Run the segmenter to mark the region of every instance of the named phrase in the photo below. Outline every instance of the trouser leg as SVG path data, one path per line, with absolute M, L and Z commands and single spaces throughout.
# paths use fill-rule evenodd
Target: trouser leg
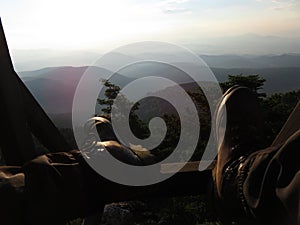
M 268 223 L 281 225 L 290 224 L 296 225 L 300 224 L 300 156 L 299 152 L 300 148 L 300 130 L 299 130 L 287 140 L 276 152 L 268 164 L 265 171 L 262 174 L 259 167 L 257 166 L 250 169 L 250 175 L 245 182 L 246 196 L 250 207 L 254 213 L 264 224 Z M 260 184 L 254 185 L 256 178 L 254 177 L 255 173 L 260 173 L 263 175 Z M 256 191 L 254 193 L 254 187 Z
M 226 166 L 224 174 L 223 191 L 221 197 L 216 197 L 216 208 L 219 214 L 225 222 L 231 223 L 233 221 L 243 224 L 258 224 L 263 225 L 267 224 L 278 225 L 282 225 L 291 224 L 296 225 L 300 224 L 300 156 L 299 152 L 300 146 L 300 129 L 286 141 L 282 146 L 272 147 L 255 152 L 248 156 L 242 157 L 231 162 Z
M 13 165 L 22 165 L 26 161 L 32 159 L 35 154 L 34 146 L 31 134 L 28 129 L 25 113 L 25 107 L 23 103 L 22 94 L 16 78 L 13 69 L 7 46 L 5 39 L 4 32 L 1 25 L 1 20 L 0 23 L 0 101 L 1 105 L 0 114 L 0 122 L 1 126 L 0 133 L 0 143 L 2 151 L 6 164 Z
M 1 132 L 0 131 L 1 138 L 0 143 L 3 155 L 7 164 L 16 165 L 21 165 L 25 162 L 39 155 L 34 148 L 31 132 L 37 137 L 42 144 L 52 152 L 69 151 L 70 148 L 66 141 L 41 107 L 31 94 L 18 76 L 14 71 L 4 33 L 1 22 L 0 20 L 0 101 L 2 105 L 0 112 Z
M 296 224 L 300 224 L 300 151 L 299 153 L 300 147 L 300 130 L 294 134 L 284 145 L 275 157 L 274 161 L 276 161 L 280 169 L 280 172 L 277 179 L 276 194 L 277 198 L 280 200 L 292 222 L 292 223 Z
M 300 156 L 299 152 L 300 146 L 300 130 L 299 130 L 293 135 L 280 147 L 263 151 L 250 157 L 249 162 L 249 168 L 248 175 L 243 185 L 243 194 L 249 209 L 255 218 L 262 224 L 276 224 L 280 225 L 291 224 L 295 225 L 300 224 Z

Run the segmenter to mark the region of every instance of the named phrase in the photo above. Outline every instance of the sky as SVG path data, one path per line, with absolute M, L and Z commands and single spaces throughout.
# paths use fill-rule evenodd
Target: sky
M 15 49 L 48 49 L 93 50 L 97 49 L 106 50 L 128 43 L 147 40 L 164 41 L 193 46 L 212 46 L 220 40 L 232 40 L 236 37 L 263 37 L 282 38 L 282 43 L 300 39 L 300 0 L 83 0 L 0 0 L 0 13 L 10 48 Z M 225 50 L 219 52 L 224 54 Z

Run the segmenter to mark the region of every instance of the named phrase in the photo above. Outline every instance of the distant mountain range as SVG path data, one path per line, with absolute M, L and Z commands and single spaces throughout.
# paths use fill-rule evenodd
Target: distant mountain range
M 293 67 L 300 67 L 300 54 L 282 54 L 278 55 L 198 55 L 209 67 L 224 68 L 270 68 Z M 134 61 L 144 60 L 148 58 L 158 58 L 167 61 L 167 62 L 171 60 L 174 62 L 189 63 L 186 59 L 187 58 L 185 54 L 177 53 L 156 53 L 146 52 L 142 54 L 136 54 L 132 53 L 129 55 L 125 55 L 124 53 L 115 52 L 105 55 L 101 60 L 100 67 L 106 66 L 111 67 L 114 63 L 118 65 L 126 65 L 130 62 Z
M 242 56 L 236 55 L 217 55 L 213 56 L 209 55 L 203 55 L 199 56 L 211 67 L 222 68 L 271 68 L 294 67 L 300 67 L 300 54 L 284 54 L 282 55 L 270 55 L 260 56 L 246 55 Z
M 46 68 L 41 70 L 24 72 L 19 73 L 21 78 L 32 93 L 39 102 L 43 107 L 46 112 L 52 114 L 61 114 L 70 113 L 72 108 L 72 100 L 78 83 L 82 75 L 86 69 L 86 67 L 60 67 L 58 68 Z
M 269 94 L 276 92 L 285 92 L 300 89 L 300 55 L 290 54 L 291 55 L 271 56 L 207 56 L 202 56 L 214 73 L 219 82 L 223 82 L 227 80 L 227 75 L 242 74 L 246 75 L 253 74 L 258 74 L 267 80 L 264 87 L 263 91 Z M 51 67 L 39 70 L 20 72 L 18 74 L 32 93 L 52 119 L 61 127 L 71 127 L 71 115 L 73 98 L 78 82 L 88 67 Z M 118 85 L 122 86 L 126 84 L 139 74 L 143 72 L 144 77 L 162 73 L 159 66 L 155 68 L 140 67 L 132 77 L 128 77 L 129 70 L 124 74 L 118 74 L 112 79 L 119 82 Z M 106 77 L 113 72 L 102 68 L 94 67 L 93 69 L 98 73 Z M 182 83 L 187 83 L 188 81 L 177 79 Z M 167 73 L 166 76 L 171 78 L 172 74 Z M 122 60 L 126 60 L 126 56 L 122 55 Z M 173 72 L 176 73 L 175 69 Z
M 231 35 L 220 37 L 211 38 L 208 40 L 203 39 L 198 41 L 199 44 L 192 45 L 188 46 L 191 50 L 201 53 L 206 53 L 210 55 L 215 54 L 245 54 L 259 55 L 268 54 L 293 53 L 300 53 L 300 39 L 296 36 L 292 37 L 288 37 L 269 35 L 264 35 L 253 33 L 247 33 L 240 35 Z
M 255 69 L 255 68 L 250 69 L 244 68 L 235 68 L 231 69 L 217 68 L 212 68 L 212 70 L 219 81 L 222 82 L 226 81 L 228 76 L 226 75 L 236 75 L 240 74 L 247 75 L 259 75 L 267 80 L 266 81 L 262 91 L 266 92 L 267 94 L 278 93 L 282 93 L 294 90 L 300 90 L 300 67 L 286 67 L 284 68 L 264 68 L 260 69 L 260 68 Z
M 245 33 L 247 34 L 236 35 L 224 34 L 223 36 L 215 37 L 198 37 L 197 42 L 185 41 L 179 42 L 178 44 L 188 48 L 197 54 L 202 55 L 216 55 L 216 60 L 219 61 L 219 57 L 223 58 L 225 57 L 230 60 L 229 54 L 234 55 L 241 55 L 245 56 L 247 54 L 246 58 L 250 55 L 254 55 L 255 58 L 260 58 L 256 55 L 266 55 L 267 59 L 272 54 L 280 55 L 286 53 L 296 53 L 300 54 L 300 38 L 296 34 L 290 37 L 263 35 L 254 33 Z M 91 65 L 102 56 L 105 52 L 109 51 L 109 48 L 113 48 L 115 46 L 103 46 L 106 50 L 102 49 L 84 50 L 49 49 L 11 49 L 12 58 L 15 63 L 15 67 L 17 71 L 34 70 L 38 68 L 63 66 L 67 65 L 74 66 L 82 66 Z M 234 64 L 229 65 L 231 68 L 240 67 L 250 67 L 246 64 L 238 64 L 239 61 L 235 61 Z M 253 64 L 254 68 L 263 67 L 270 67 L 266 64 L 262 65 L 261 61 Z M 223 65 L 219 65 L 207 63 L 213 67 L 230 68 Z M 131 57 L 135 57 L 135 55 L 131 53 Z M 115 56 L 114 60 L 119 60 Z

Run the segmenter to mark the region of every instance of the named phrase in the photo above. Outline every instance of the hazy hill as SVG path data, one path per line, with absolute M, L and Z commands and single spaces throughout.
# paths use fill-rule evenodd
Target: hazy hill
M 90 65 L 101 56 L 97 53 L 89 51 L 72 51 L 62 50 L 40 49 L 29 49 L 19 50 L 11 49 L 11 52 L 15 67 L 17 71 L 33 70 L 37 68 L 54 67 L 61 67 L 66 65 L 70 65 L 83 66 Z
M 300 53 L 300 44 L 299 37 L 295 36 L 293 37 L 289 37 L 266 35 L 262 35 L 254 33 L 247 33 L 240 35 L 232 35 L 228 34 L 221 37 L 210 38 L 209 40 L 199 40 L 198 44 L 190 44 L 188 47 L 193 50 L 201 53 L 201 52 L 209 54 L 257 54 L 270 54 L 293 53 Z
M 24 72 L 18 73 L 33 94 L 40 103 L 47 113 L 51 114 L 51 117 L 56 121 L 58 125 L 64 127 L 71 124 L 71 116 L 73 98 L 78 82 L 88 67 L 56 67 L 54 68 L 46 68 L 41 70 Z M 217 78 L 221 82 L 226 81 L 228 74 L 258 74 L 267 80 L 263 91 L 269 94 L 276 92 L 285 92 L 300 89 L 300 67 L 291 67 L 287 68 L 232 68 L 211 68 Z M 118 74 L 113 77 L 112 82 L 115 83 L 118 81 L 118 85 L 123 86 L 139 75 L 134 73 L 132 77 L 127 77 L 125 72 L 125 75 Z M 156 73 L 161 75 L 160 67 L 154 68 L 155 73 L 148 67 L 146 71 L 142 66 L 139 70 L 144 71 L 144 76 L 153 75 Z M 106 76 L 112 73 L 110 71 L 100 68 L 93 68 L 100 74 L 102 74 Z M 178 79 L 179 82 L 185 83 L 185 80 Z M 167 73 L 166 76 L 170 77 L 171 75 Z M 175 74 L 174 77 L 179 77 L 179 76 Z M 176 73 L 176 69 L 172 71 Z M 130 69 L 128 72 L 131 74 Z
M 242 56 L 238 55 L 203 55 L 199 56 L 211 67 L 222 68 L 271 68 L 294 67 L 300 67 L 300 54 L 285 54 L 281 55 L 272 55 L 258 56 L 246 55 Z
M 264 69 L 256 68 L 249 69 L 245 68 L 235 68 L 231 69 L 217 68 L 212 68 L 212 70 L 219 81 L 223 82 L 227 80 L 227 75 L 232 75 L 245 74 L 243 75 L 257 74 L 266 79 L 266 83 L 265 83 L 263 91 L 267 93 L 267 94 L 271 94 L 275 92 L 286 92 L 300 89 L 300 67 L 292 67 L 288 68 L 262 68 Z
M 86 67 L 80 67 L 76 68 L 72 67 L 61 67 L 57 68 L 46 68 L 41 70 L 24 72 L 19 73 L 22 79 L 35 97 L 40 103 L 43 107 L 46 112 L 54 114 L 65 113 L 71 112 L 72 106 L 72 100 L 78 83 L 82 75 L 86 69 Z
M 33 71 L 20 72 L 19 74 L 21 78 L 32 93 L 42 106 L 47 113 L 54 114 L 69 114 L 72 110 L 72 103 L 74 94 L 78 83 L 88 67 L 54 67 L 52 68 L 47 68 L 39 70 Z M 100 76 L 104 78 L 110 75 L 112 72 L 102 68 L 93 67 L 93 72 Z M 117 74 L 113 77 L 112 81 L 117 80 L 122 84 L 127 83 L 129 79 L 119 74 Z
M 204 44 L 197 46 L 198 45 L 185 46 L 199 54 L 208 65 L 212 67 L 225 68 L 259 68 L 282 67 L 300 67 L 300 45 L 299 38 L 291 40 L 277 37 L 263 36 L 249 34 L 239 37 L 223 38 L 219 40 L 210 40 L 210 45 L 206 46 Z M 102 54 L 94 52 L 82 51 L 70 51 L 42 49 L 38 50 L 13 50 L 11 51 L 15 67 L 17 71 L 33 70 L 37 68 L 52 67 L 61 67 L 66 65 L 75 66 L 80 66 L 93 65 L 101 57 L 102 65 L 96 65 L 107 69 L 104 65 L 111 66 L 115 64 L 121 64 L 125 65 L 135 60 L 144 59 L 148 56 L 152 57 L 159 55 L 160 58 L 172 59 L 174 61 L 183 62 L 186 57 L 175 52 L 169 52 L 154 50 L 155 53 L 151 52 L 137 53 L 132 52 L 128 53 L 114 52 L 107 54 L 102 58 Z M 228 47 L 224 55 L 220 50 Z M 259 49 L 260 51 L 253 53 L 252 49 Z M 214 47 L 216 51 L 210 52 Z M 265 50 L 270 48 L 270 52 Z M 243 51 L 246 47 L 248 50 Z M 285 43 L 283 45 L 278 43 Z M 208 51 L 205 48 L 207 47 Z

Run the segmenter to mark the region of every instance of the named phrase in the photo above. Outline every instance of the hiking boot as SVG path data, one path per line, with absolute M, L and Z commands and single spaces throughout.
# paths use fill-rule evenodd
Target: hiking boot
M 225 93 L 218 107 L 216 119 L 216 134 L 218 146 L 218 151 L 217 164 L 215 170 L 215 182 L 217 194 L 219 198 L 222 198 L 222 194 L 226 188 L 223 183 L 223 179 L 230 180 L 230 176 L 236 176 L 228 171 L 228 170 L 232 169 L 232 164 L 236 164 L 237 167 L 247 155 L 259 149 L 261 135 L 260 134 L 262 129 L 260 129 L 261 124 L 261 117 L 258 99 L 256 94 L 246 87 L 234 86 Z

